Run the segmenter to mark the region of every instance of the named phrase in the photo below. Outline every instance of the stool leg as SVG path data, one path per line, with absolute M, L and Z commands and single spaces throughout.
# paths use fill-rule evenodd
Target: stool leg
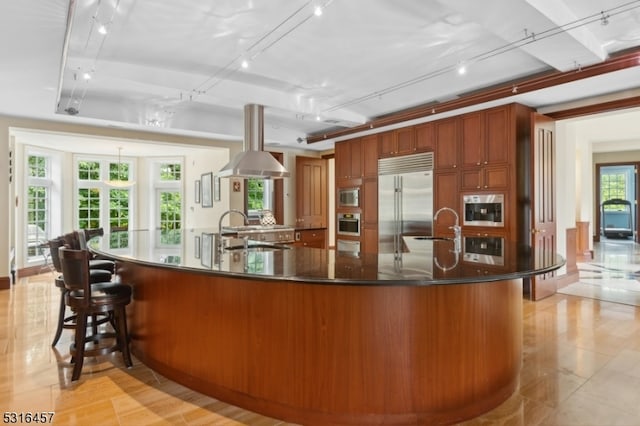
M 62 332 L 65 316 L 66 309 L 65 298 L 66 289 L 61 288 L 61 292 L 58 321 L 56 332 L 51 346 L 55 346 L 58 342 Z
M 133 365 L 130 353 L 129 346 L 129 339 L 126 318 L 126 310 L 124 306 L 116 308 L 115 313 L 116 333 L 119 347 L 122 353 L 124 362 L 127 367 L 132 367 Z
M 72 381 L 78 380 L 81 374 L 84 358 L 84 353 L 86 336 L 87 318 L 87 314 L 83 312 L 78 312 L 77 314 L 75 334 L 75 352 L 72 351 L 74 363 L 74 367 L 72 375 Z

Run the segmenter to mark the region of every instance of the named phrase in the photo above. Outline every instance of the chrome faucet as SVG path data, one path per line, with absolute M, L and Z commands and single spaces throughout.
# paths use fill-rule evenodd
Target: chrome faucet
M 218 246 L 217 248 L 219 252 L 222 252 L 223 245 L 222 238 L 222 222 L 225 216 L 226 216 L 231 213 L 236 213 L 242 215 L 244 219 L 244 225 L 248 225 L 249 221 L 248 217 L 243 211 L 235 209 L 230 209 L 222 213 L 222 214 L 219 219 L 218 228 L 219 237 L 218 240 Z
M 435 223 L 439 215 L 443 211 L 449 211 L 454 214 L 455 218 L 455 225 L 448 227 L 454 231 L 454 246 L 456 252 L 460 252 L 461 248 L 461 228 L 459 224 L 459 216 L 457 212 L 453 209 L 448 207 L 442 207 L 435 213 L 433 219 Z

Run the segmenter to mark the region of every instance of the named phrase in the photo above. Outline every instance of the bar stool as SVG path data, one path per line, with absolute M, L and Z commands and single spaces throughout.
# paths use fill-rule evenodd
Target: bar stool
M 62 268 L 59 256 L 59 248 L 64 245 L 63 238 L 57 238 L 49 241 L 49 245 L 51 258 L 51 263 L 58 274 L 54 279 L 54 283 L 61 293 L 57 326 L 52 345 L 55 346 L 58 342 L 61 336 L 63 329 L 75 329 L 76 314 L 66 315 L 66 309 L 65 296 L 67 291 L 65 287 L 62 272 Z M 89 279 L 93 286 L 97 286 L 101 289 L 108 292 L 110 286 L 113 286 L 112 279 L 112 275 L 110 271 L 102 269 L 91 269 Z M 93 317 L 91 325 L 94 329 L 99 325 L 100 321 L 97 317 Z
M 91 285 L 89 279 L 89 253 L 85 250 L 77 250 L 61 247 L 59 253 L 64 283 L 66 289 L 65 302 L 76 314 L 76 322 L 74 343 L 70 347 L 70 351 L 74 365 L 72 376 L 72 381 L 78 380 L 81 374 L 84 358 L 90 356 L 104 355 L 118 350 L 122 352 L 124 362 L 127 367 L 133 366 L 129 349 L 129 339 L 126 321 L 126 306 L 131 302 L 131 288 L 128 284 L 112 283 L 111 292 L 107 293 Z M 108 314 L 115 332 L 93 332 L 87 336 L 87 325 L 89 317 L 98 314 Z M 107 341 L 114 341 L 108 346 Z

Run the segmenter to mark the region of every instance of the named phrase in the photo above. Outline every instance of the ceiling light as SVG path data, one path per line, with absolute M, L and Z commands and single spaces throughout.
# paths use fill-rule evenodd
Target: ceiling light
M 121 153 L 122 147 L 118 147 L 118 160 L 116 174 L 116 179 L 110 179 L 103 182 L 111 187 L 122 188 L 132 187 L 135 183 L 135 181 L 127 180 L 122 180 L 122 176 Z
M 466 72 L 466 66 L 464 64 L 460 64 L 457 70 L 459 75 L 464 75 Z
M 106 26 L 104 24 L 100 24 L 102 25 L 99 25 L 98 30 L 97 30 L 99 34 L 106 35 L 108 31 L 107 30 Z
M 245 58 L 243 61 L 242 59 L 241 66 L 243 69 L 247 69 L 249 67 L 249 63 Z
M 323 10 L 322 6 L 318 5 L 317 4 L 314 8 L 314 15 L 317 16 L 321 16 L 323 14 Z
M 84 74 L 83 72 L 83 79 L 88 81 L 89 80 L 92 78 L 91 74 L 89 72 L 85 72 Z
M 316 121 L 321 121 L 321 119 L 320 115 L 316 115 Z

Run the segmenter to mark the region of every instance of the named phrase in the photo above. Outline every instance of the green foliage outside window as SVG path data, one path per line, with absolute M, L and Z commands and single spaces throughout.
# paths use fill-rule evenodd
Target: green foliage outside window
M 174 163 L 168 164 L 164 163 L 160 165 L 160 180 L 165 181 L 181 181 L 181 166 L 179 163 L 175 164 Z
M 78 179 L 81 180 L 100 181 L 100 163 L 96 161 L 79 161 L 78 164 Z
M 28 156 L 28 163 L 29 175 L 30 177 L 45 178 L 47 177 L 47 158 L 43 156 Z
M 115 162 L 117 163 L 109 163 L 109 179 L 114 180 L 129 181 L 129 163 L 121 163 Z
M 605 174 L 601 176 L 601 201 L 603 202 L 612 199 L 626 199 L 627 189 L 626 175 L 623 172 L 618 174 Z M 606 205 L 604 210 L 616 210 L 620 208 L 620 206 L 614 205 Z
M 80 188 L 78 191 L 78 225 L 80 229 L 91 229 L 100 227 L 100 188 Z
M 161 244 L 175 245 L 181 243 L 181 216 L 182 206 L 181 193 L 176 191 L 166 191 L 160 193 L 160 216 Z
M 251 178 L 247 180 L 247 207 L 249 211 L 256 211 L 264 209 L 265 197 L 264 187 L 265 183 L 264 179 L 257 179 Z

